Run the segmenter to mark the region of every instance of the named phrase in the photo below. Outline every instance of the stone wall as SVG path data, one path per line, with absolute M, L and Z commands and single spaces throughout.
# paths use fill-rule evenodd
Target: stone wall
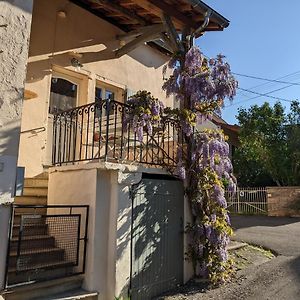
M 300 216 L 300 186 L 295 187 L 267 187 L 268 203 L 268 216 Z

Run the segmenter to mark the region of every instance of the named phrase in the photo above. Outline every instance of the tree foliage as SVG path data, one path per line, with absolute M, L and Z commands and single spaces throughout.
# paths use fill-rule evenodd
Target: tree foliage
M 296 185 L 300 184 L 300 111 L 299 102 L 294 101 L 291 105 L 291 111 L 289 114 L 285 113 L 284 107 L 278 102 L 272 107 L 269 103 L 265 103 L 261 106 L 255 105 L 248 109 L 239 109 L 237 118 L 241 127 L 240 136 L 240 145 L 234 156 L 235 174 L 237 175 L 240 185 L 254 186 L 255 185 Z

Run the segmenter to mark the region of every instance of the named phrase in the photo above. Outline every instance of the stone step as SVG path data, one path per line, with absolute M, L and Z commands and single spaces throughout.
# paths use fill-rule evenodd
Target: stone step
M 42 196 L 47 197 L 48 192 L 48 188 L 40 187 L 24 187 L 23 192 L 23 196 Z
M 25 178 L 24 181 L 24 187 L 29 187 L 44 188 L 48 188 L 48 179 L 46 178 Z
M 63 261 L 48 261 L 38 265 L 31 266 L 31 268 L 23 271 L 15 268 L 10 268 L 8 272 L 8 282 L 9 286 L 19 284 L 28 284 L 28 281 L 32 283 L 38 281 L 50 280 L 57 278 L 63 278 L 71 275 L 75 272 L 73 270 L 74 264 L 69 262 Z
M 36 178 L 40 179 L 40 178 L 44 179 L 48 179 L 49 177 L 49 173 L 48 172 L 44 172 L 32 178 Z
M 62 293 L 48 297 L 36 298 L 32 299 L 35 300 L 78 300 L 97 300 L 98 298 L 98 293 L 96 292 L 89 292 L 83 289 L 77 289 L 68 292 Z
M 9 271 L 13 271 L 16 267 L 17 261 L 18 258 L 19 264 L 20 264 L 22 269 L 26 270 L 28 269 L 37 268 L 41 265 L 48 261 L 63 261 L 65 252 L 64 249 L 53 247 L 52 248 L 32 249 L 31 248 L 27 249 L 22 249 L 22 250 L 19 256 L 17 255 L 17 251 L 12 251 L 10 252 L 9 261 Z
M 248 245 L 245 243 L 231 240 L 228 246 L 227 245 L 227 250 L 229 251 L 233 251 L 244 247 Z
M 73 277 L 68 277 L 57 279 L 47 280 L 47 281 L 31 284 L 24 286 L 12 287 L 2 293 L 2 297 L 6 300 L 26 300 L 41 299 L 44 297 L 49 297 L 45 299 L 56 299 L 51 297 L 62 293 L 66 293 L 80 289 L 82 284 L 83 278 L 82 276 L 71 276 Z
M 23 240 L 28 237 L 33 239 L 37 237 L 40 238 L 39 236 L 47 236 L 48 230 L 48 224 L 43 223 L 44 220 L 40 220 L 40 222 L 38 222 L 35 224 L 25 224 L 27 225 L 23 227 L 22 237 L 22 241 Z M 19 224 L 14 224 L 12 234 L 13 240 L 19 236 L 20 226 Z
M 14 198 L 16 199 L 15 200 L 14 204 L 21 205 L 47 205 L 47 197 L 45 196 L 18 196 Z
M 32 215 L 41 216 L 41 215 L 43 216 L 47 214 L 47 208 L 45 207 L 35 207 L 37 208 L 29 207 L 16 207 L 15 210 L 15 217 L 21 215 L 27 215 L 34 216 Z
M 47 235 L 33 236 L 25 236 L 23 235 L 20 243 L 18 237 L 13 237 L 10 243 L 10 250 L 12 254 L 13 253 L 17 250 L 19 244 L 21 250 L 25 250 L 32 249 L 30 250 L 43 249 L 47 249 L 55 247 L 55 238 L 51 236 Z

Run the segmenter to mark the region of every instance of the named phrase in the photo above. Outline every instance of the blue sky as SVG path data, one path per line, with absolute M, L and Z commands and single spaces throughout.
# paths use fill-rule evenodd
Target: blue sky
M 277 79 L 292 73 L 296 73 L 280 80 L 300 83 L 300 0 L 290 0 L 286 1 L 278 0 L 253 0 L 249 1 L 233 0 L 203 0 L 209 5 L 231 21 L 229 27 L 222 32 L 209 32 L 197 40 L 197 43 L 205 54 L 209 56 L 214 56 L 219 53 L 225 54 L 233 72 L 273 79 Z M 224 108 L 222 117 L 229 123 L 237 123 L 235 117 L 240 106 L 247 108 L 254 104 L 261 104 L 266 101 L 272 104 L 277 101 L 264 97 L 259 97 L 255 99 L 247 101 L 246 100 L 256 95 L 239 91 L 231 106 Z M 240 88 L 250 89 L 260 93 L 265 93 L 287 86 L 283 84 L 271 83 L 267 83 L 263 81 L 250 79 L 237 76 Z M 279 97 L 292 100 L 300 99 L 300 86 L 293 86 L 271 94 L 273 96 Z M 288 102 L 280 101 L 288 109 L 290 104 Z M 225 105 L 231 105 L 227 101 Z M 254 86 L 265 84 L 258 87 Z

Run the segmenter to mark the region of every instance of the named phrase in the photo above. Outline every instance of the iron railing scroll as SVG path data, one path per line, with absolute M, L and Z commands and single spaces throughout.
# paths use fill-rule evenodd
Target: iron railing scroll
M 97 98 L 95 102 L 82 106 L 54 115 L 53 134 L 52 161 L 53 165 L 60 165 L 77 162 L 94 160 L 124 163 L 134 163 L 158 166 L 164 165 L 171 166 L 175 166 L 177 147 L 180 140 L 179 131 L 176 124 L 173 120 L 166 119 L 162 121 L 160 126 L 154 130 L 151 135 L 145 131 L 141 142 L 138 138 L 137 134 L 131 124 L 125 124 L 124 119 L 126 114 L 131 108 L 126 104 L 113 100 L 108 99 L 104 100 Z

